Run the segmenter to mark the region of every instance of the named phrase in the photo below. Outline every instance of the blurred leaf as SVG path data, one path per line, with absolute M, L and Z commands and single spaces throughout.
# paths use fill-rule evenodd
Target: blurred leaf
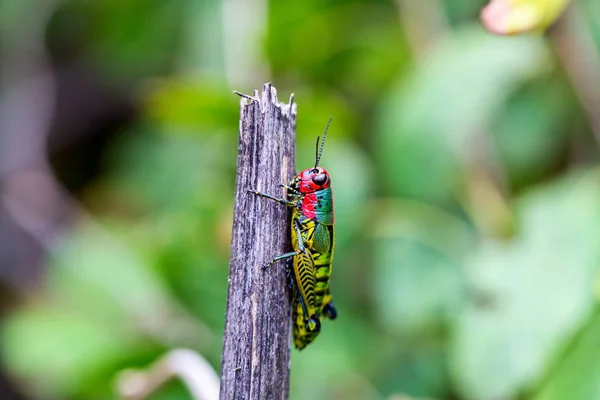
M 200 205 L 216 205 L 233 193 L 234 178 L 228 175 L 235 167 L 235 147 L 227 146 L 228 140 L 215 137 L 205 138 L 202 143 L 188 135 L 178 135 L 173 132 L 169 135 L 155 134 L 162 129 L 144 129 L 140 127 L 135 133 L 130 135 L 127 141 L 121 142 L 110 161 L 112 166 L 111 177 L 112 200 L 131 204 L 134 209 L 144 207 L 155 211 L 167 209 L 175 210 L 194 208 Z
M 181 31 L 181 18 L 184 14 L 183 0 L 179 0 L 166 2 L 157 0 L 131 0 L 127 1 L 113 0 L 106 0 L 101 2 L 86 2 L 93 16 L 90 32 L 91 36 L 91 42 L 88 49 L 91 57 L 102 65 L 113 76 L 117 78 L 127 78 L 152 75 L 161 71 L 165 71 L 174 55 L 175 44 Z
M 456 36 L 440 45 L 417 71 L 397 84 L 381 109 L 380 120 L 376 138 L 375 149 L 384 172 L 382 176 L 388 192 L 399 195 L 407 195 L 432 201 L 448 201 L 460 178 L 462 158 L 471 150 L 474 137 L 481 129 L 485 129 L 498 108 L 512 92 L 529 79 L 538 75 L 549 67 L 550 61 L 542 40 L 531 37 L 508 40 L 491 36 L 478 29 L 461 30 Z
M 218 332 L 223 330 L 227 288 L 228 260 L 233 206 L 232 201 L 234 179 L 232 175 L 236 158 L 233 147 L 220 137 L 204 137 L 203 142 L 192 136 L 178 135 L 175 131 L 168 135 L 151 135 L 141 130 L 126 143 L 121 143 L 114 156 L 114 169 L 105 184 L 112 189 L 105 200 L 114 207 L 121 203 L 128 204 L 130 208 L 144 207 L 144 215 L 135 217 L 136 230 L 128 233 L 135 241 L 137 250 L 143 250 L 165 285 L 200 319 Z M 219 346 L 213 346 L 215 354 Z M 225 156 L 231 150 L 230 157 Z
M 26 34 L 32 36 L 28 30 L 33 23 L 35 26 L 40 25 L 39 22 L 44 22 L 43 18 L 45 18 L 48 10 L 52 10 L 53 4 L 44 4 L 40 10 L 40 3 L 34 0 L 13 1 L 9 0 L 0 0 L 0 26 L 3 36 L 3 41 L 1 45 L 0 50 L 5 51 L 10 47 L 4 48 L 4 46 L 14 46 L 14 42 L 19 43 L 27 42 L 32 38 L 24 38 L 20 35 Z M 22 24 L 21 21 L 29 15 L 30 19 L 32 15 L 36 17 L 36 21 L 30 21 L 30 24 Z M 13 47 L 9 50 L 15 50 Z
M 147 319 L 147 323 L 165 313 L 169 310 L 169 297 L 158 277 L 152 269 L 131 249 L 122 242 L 96 227 L 89 226 L 82 229 L 71 237 L 69 241 L 64 243 L 56 261 L 59 268 L 55 269 L 57 274 L 73 274 L 83 282 L 92 283 L 108 293 L 127 313 L 131 313 L 131 318 Z M 148 314 L 148 310 L 153 310 L 153 315 Z
M 455 0 L 451 1 L 440 2 L 440 6 L 444 9 L 448 19 L 455 25 L 465 24 L 471 24 L 478 14 L 486 2 L 483 0 L 479 1 L 467 0 Z
M 397 23 L 395 5 L 388 2 L 341 2 L 327 3 L 312 1 L 291 4 L 272 2 L 270 11 L 269 30 L 266 46 L 275 74 L 298 83 L 307 82 L 314 88 L 320 84 L 332 85 L 336 88 L 343 88 L 354 95 L 357 101 L 364 100 L 368 101 L 387 87 L 400 65 L 407 60 L 407 52 L 401 29 Z
M 472 228 L 464 221 L 435 207 L 420 203 L 391 199 L 386 201 L 378 201 L 371 206 L 375 216 L 373 222 L 371 243 L 373 251 L 372 270 L 370 284 L 378 324 L 388 333 L 390 342 L 385 347 L 390 361 L 383 372 L 385 392 L 390 394 L 399 392 L 414 396 L 443 397 L 451 387 L 445 365 L 447 361 L 446 346 L 447 341 L 446 334 L 448 324 L 456 313 L 464 288 L 461 267 L 464 256 L 475 244 L 475 235 Z
M 580 7 L 582 11 L 581 16 L 588 22 L 589 26 L 590 32 L 595 39 L 596 47 L 598 49 L 600 49 L 600 8 L 595 0 L 579 0 L 577 3 L 577 7 Z
M 392 201 L 375 205 L 379 216 L 375 222 L 373 241 L 374 255 L 374 269 L 373 291 L 381 325 L 400 336 L 417 335 L 440 328 L 455 313 L 462 291 L 460 266 L 465 253 L 474 245 L 474 234 L 466 223 L 457 218 L 438 209 L 421 204 L 408 202 Z
M 386 394 L 391 394 L 400 392 L 411 397 L 402 397 L 397 400 L 422 399 L 441 399 L 448 392 L 450 385 L 446 369 L 447 355 L 444 341 L 428 338 L 424 340 L 420 338 L 407 343 L 399 354 L 393 354 L 393 358 L 388 356 L 390 361 L 382 373 L 384 378 L 382 391 Z
M 231 89 L 211 81 L 187 78 L 182 78 L 155 82 L 147 87 L 146 111 L 149 116 L 156 119 L 166 127 L 165 132 L 169 134 L 173 131 L 180 134 L 184 131 L 191 135 L 204 137 L 208 135 L 214 135 L 214 131 L 227 131 L 231 136 L 232 140 L 237 140 L 239 105 L 239 97 L 232 93 Z
M 133 340 L 135 337 L 93 318 L 86 318 L 68 311 L 48 308 L 46 304 L 22 310 L 6 321 L 2 331 L 2 343 L 4 362 L 21 378 L 28 382 L 29 389 L 42 398 L 63 398 L 68 394 L 72 394 L 84 390 L 83 385 L 88 382 L 102 370 L 114 365 L 117 360 L 125 360 L 148 344 Z
M 565 84 L 553 77 L 551 81 L 547 79 L 541 80 L 527 86 L 509 101 L 505 111 L 492 129 L 498 152 L 503 162 L 503 166 L 509 174 L 513 185 L 519 187 L 541 177 L 560 161 L 560 157 L 567 138 L 565 128 L 574 113 L 575 102 Z
M 595 399 L 600 398 L 600 356 L 600 315 L 597 308 L 589 322 L 584 328 L 580 335 L 576 337 L 573 346 L 569 347 L 565 357 L 560 359 L 560 363 L 556 364 L 556 370 L 552 371 L 536 395 L 532 396 L 532 400 L 560 400 L 564 399 L 581 400 Z
M 185 73 L 205 76 L 218 79 L 224 79 L 223 71 L 225 67 L 224 53 L 226 49 L 222 38 L 223 32 L 222 1 L 190 1 L 184 0 L 182 9 L 184 10 L 178 22 L 181 26 L 180 46 L 177 56 L 177 67 Z
M 349 103 L 349 99 L 339 95 L 332 95 L 331 91 L 307 86 L 294 87 L 294 98 L 298 108 L 297 129 L 297 142 L 296 157 L 297 169 L 302 170 L 304 165 L 314 164 L 314 149 L 316 137 L 322 136 L 328 117 L 333 117 L 327 141 L 338 138 L 347 138 L 356 136 L 356 127 L 359 122 L 358 118 L 353 109 L 353 105 Z M 329 152 L 331 145 L 327 144 L 324 152 Z
M 207 324 L 217 335 L 221 335 L 224 325 L 224 311 L 226 306 L 229 245 L 229 239 L 223 248 L 217 247 L 216 238 L 212 228 L 217 224 L 215 212 L 205 211 L 198 218 L 202 218 L 202 225 L 188 215 L 173 215 L 162 222 L 165 237 L 160 248 L 154 251 L 155 259 L 172 290 L 177 293 L 178 298 L 199 318 Z M 220 350 L 221 342 L 212 345 L 213 355 L 219 360 L 220 354 L 215 350 Z M 227 227 L 231 227 L 230 222 Z
M 39 306 L 32 310 L 25 309 L 13 315 L 7 322 L 2 344 L 4 351 L 8 351 L 7 364 L 21 378 L 33 380 L 42 392 L 48 391 L 59 394 L 80 392 L 88 389 L 84 385 L 121 362 L 132 358 L 141 351 L 153 350 L 148 344 L 149 339 L 168 345 L 193 346 L 205 349 L 219 349 L 212 345 L 213 335 L 198 321 L 191 319 L 172 297 L 157 274 L 132 246 L 127 246 L 122 238 L 118 239 L 97 227 L 86 226 L 82 228 L 65 242 L 57 254 L 49 281 L 53 302 Z
M 460 392 L 468 399 L 493 398 L 510 398 L 521 389 L 539 379 L 547 364 L 565 342 L 582 324 L 594 305 L 593 290 L 593 279 L 600 257 L 600 250 L 597 245 L 600 238 L 600 182 L 597 171 L 573 175 L 531 192 L 519 200 L 516 207 L 519 233 L 511 243 L 485 243 L 467 264 L 473 299 L 464 308 L 457 319 L 452 346 L 452 371 Z

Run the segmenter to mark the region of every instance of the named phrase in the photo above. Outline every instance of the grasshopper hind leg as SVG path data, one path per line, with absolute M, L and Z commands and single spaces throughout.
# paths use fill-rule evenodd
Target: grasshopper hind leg
M 325 296 L 323 301 L 322 314 L 326 316 L 328 319 L 333 320 L 337 318 L 337 311 L 334 304 L 330 290 L 330 288 L 328 288 Z
M 286 260 L 286 272 L 288 281 L 288 285 L 289 289 L 294 289 L 295 285 L 293 271 L 293 258 L 290 258 Z
M 266 269 L 278 261 L 281 260 L 291 259 L 301 253 L 298 251 L 293 251 L 295 252 L 291 252 L 283 254 L 279 256 L 275 257 L 262 265 L 261 267 L 263 270 Z

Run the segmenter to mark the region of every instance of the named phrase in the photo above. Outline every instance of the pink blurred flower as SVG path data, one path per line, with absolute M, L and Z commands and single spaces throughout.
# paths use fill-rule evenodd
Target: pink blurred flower
M 501 35 L 510 35 L 532 31 L 542 31 L 555 22 L 562 13 L 571 0 L 491 0 L 489 4 L 481 11 L 481 19 L 483 24 L 490 32 Z

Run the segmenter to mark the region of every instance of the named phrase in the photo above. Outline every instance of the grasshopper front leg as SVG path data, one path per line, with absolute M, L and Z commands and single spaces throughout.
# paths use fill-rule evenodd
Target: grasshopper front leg
M 306 249 L 303 242 L 300 240 L 299 245 L 299 247 L 298 251 L 295 251 L 283 254 L 272 259 L 264 264 L 263 263 L 262 269 L 266 269 L 277 261 L 285 259 L 290 259 L 300 254 L 305 253 Z M 298 236 L 299 237 L 301 238 L 300 228 L 296 222 L 294 226 Z
M 284 184 L 280 184 L 279 186 L 288 190 L 288 192 L 289 192 L 293 193 L 297 195 L 301 195 L 301 192 L 289 186 Z
M 296 202 L 295 202 L 281 198 L 277 198 L 262 192 L 258 191 L 254 189 L 247 189 L 248 193 L 251 193 L 277 202 L 283 205 L 287 206 L 296 207 Z M 274 258 L 262 265 L 262 269 L 266 269 L 277 261 L 279 260 L 288 259 L 292 258 L 305 250 L 303 244 L 298 251 L 291 252 L 283 254 Z M 298 229 L 298 227 L 295 228 Z
M 272 259 L 268 261 L 262 265 L 262 269 L 266 269 L 273 265 L 276 261 L 289 259 L 294 257 L 305 252 L 306 248 L 301 240 L 298 244 L 298 250 L 283 254 Z M 298 237 L 303 237 L 300 234 L 300 228 L 297 223 L 294 223 L 294 228 Z M 267 195 L 267 199 L 268 198 L 273 198 Z M 281 199 L 273 199 L 276 200 L 283 200 Z
M 269 199 L 277 202 L 283 205 L 288 206 L 294 207 L 296 204 L 296 202 L 288 200 L 281 198 L 277 198 L 262 192 L 258 191 L 254 189 L 247 189 L 248 193 L 250 193 Z

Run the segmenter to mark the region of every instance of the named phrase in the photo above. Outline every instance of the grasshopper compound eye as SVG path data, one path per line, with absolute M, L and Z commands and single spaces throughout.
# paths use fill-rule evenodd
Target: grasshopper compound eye
M 327 181 L 327 179 L 328 179 L 326 174 L 325 174 L 322 173 L 317 175 L 312 178 L 313 183 L 319 186 L 320 186 L 324 185 Z

